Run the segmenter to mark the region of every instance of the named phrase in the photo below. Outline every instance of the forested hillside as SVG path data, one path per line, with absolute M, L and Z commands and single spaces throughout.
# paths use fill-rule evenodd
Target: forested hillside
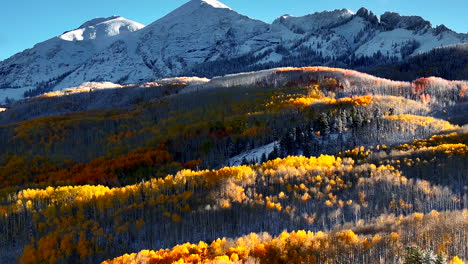
M 378 263 L 382 261 L 389 263 L 404 261 L 404 263 L 449 263 L 454 264 L 463 263 L 458 256 L 448 257 L 442 252 L 448 248 L 458 252 L 467 250 L 462 245 L 466 240 L 466 233 L 458 231 L 467 228 L 466 224 L 467 210 L 447 213 L 432 211 L 426 215 L 417 213 L 407 217 L 382 216 L 369 223 L 363 222 L 353 226 L 338 226 L 333 230 L 327 233 L 306 231 L 283 232 L 274 238 L 267 233 L 254 233 L 235 239 L 218 239 L 209 244 L 203 242 L 179 245 L 169 250 L 150 251 L 146 250 L 141 251 L 137 254 L 127 254 L 112 260 L 103 262 L 103 264 L 134 263 L 185 263 L 306 263 Z M 418 246 L 427 247 L 428 243 L 434 248 L 439 248 L 438 252 L 429 250 L 423 250 Z M 403 246 L 414 242 L 412 246 Z
M 388 80 L 349 70 L 321 67 L 283 68 L 208 79 L 179 78 L 144 84 L 102 88 L 97 84 L 47 94 L 15 103 L 0 114 L 0 256 L 5 263 L 258 263 L 461 263 L 468 258 L 467 217 L 468 134 L 466 111 L 468 81 L 448 81 L 438 78 L 421 78 L 408 82 Z M 231 167 L 232 157 L 243 156 L 242 165 Z

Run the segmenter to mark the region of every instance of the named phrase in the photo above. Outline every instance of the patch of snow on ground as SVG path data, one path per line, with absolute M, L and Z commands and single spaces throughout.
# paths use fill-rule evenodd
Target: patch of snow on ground
M 347 40 L 348 44 L 353 45 L 354 43 L 354 37 L 358 35 L 358 33 L 362 30 L 364 30 L 366 25 L 361 17 L 356 17 L 347 23 L 334 29 L 334 31 L 342 36 Z
M 261 60 L 256 63 L 257 64 L 261 64 L 271 62 L 280 62 L 283 58 L 283 56 L 282 55 L 275 52 L 273 52 Z
M 228 161 L 228 165 L 233 166 L 237 166 L 241 165 L 244 158 L 248 161 L 256 160 L 256 161 L 260 162 L 263 154 L 267 156 L 274 150 L 274 146 L 280 144 L 276 141 L 269 144 L 250 150 L 242 153 L 229 159 Z

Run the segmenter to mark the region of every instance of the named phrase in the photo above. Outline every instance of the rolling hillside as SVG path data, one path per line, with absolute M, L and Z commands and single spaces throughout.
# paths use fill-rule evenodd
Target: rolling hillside
M 139 84 L 92 83 L 19 101 L 0 113 L 0 148 L 0 258 L 7 263 L 147 263 L 199 263 L 310 263 L 375 262 L 400 263 L 414 257 L 436 258 L 445 263 L 468 259 L 466 244 L 467 129 L 460 114 L 465 106 L 467 82 L 445 80 L 438 78 L 422 78 L 409 82 L 388 80 L 351 70 L 323 67 L 279 68 L 206 79 L 198 78 L 174 78 Z M 241 156 L 240 165 L 229 166 L 232 158 Z M 264 150 L 263 154 L 251 154 L 258 149 Z

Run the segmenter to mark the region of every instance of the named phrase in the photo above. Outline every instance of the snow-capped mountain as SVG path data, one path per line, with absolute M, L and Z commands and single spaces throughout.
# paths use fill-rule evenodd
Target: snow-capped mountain
M 114 42 L 129 35 L 129 33 L 136 31 L 144 27 L 144 25 L 138 23 L 121 17 L 114 16 L 107 18 L 96 18 L 85 23 L 77 29 L 66 32 L 61 35 L 35 45 L 33 48 L 26 50 L 0 62 L 0 103 L 5 97 L 18 98 L 22 97 L 24 92 L 30 89 L 42 89 L 46 90 L 53 87 L 57 84 L 65 77 L 85 63 L 95 54 Z
M 106 18 L 96 18 L 89 21 L 85 23 L 78 28 L 74 30 L 66 32 L 59 36 L 59 38 L 68 41 L 77 41 L 88 40 L 103 39 L 114 36 L 120 35 L 125 33 L 132 32 L 136 31 L 144 27 L 144 25 L 124 18 L 119 16 L 114 16 Z
M 216 0 L 191 0 L 169 14 L 147 26 L 119 17 L 99 18 L 88 21 L 78 28 L 41 43 L 0 63 L 0 102 L 7 97 L 20 99 L 25 91 L 31 90 L 27 95 L 76 86 L 89 81 L 108 81 L 116 83 L 135 83 L 190 73 L 208 75 L 214 72 L 225 73 L 275 66 L 285 66 L 293 64 L 326 64 L 331 61 L 339 61 L 344 67 L 350 61 L 377 56 L 380 62 L 382 57 L 400 60 L 445 45 L 468 42 L 468 35 L 455 33 L 444 26 L 432 27 L 431 23 L 415 16 L 402 16 L 396 13 L 387 12 L 378 18 L 370 11 L 363 8 L 354 13 L 347 9 L 321 12 L 299 17 L 287 15 L 280 17 L 270 24 L 244 16 Z M 205 73 L 196 69 L 207 69 Z
M 59 87 L 66 87 L 70 83 L 80 83 L 86 80 L 103 81 L 109 78 L 115 82 L 123 81 L 133 83 L 156 78 L 176 75 L 184 69 L 203 62 L 215 60 L 223 56 L 228 57 L 234 57 L 244 54 L 249 50 L 242 50 L 256 45 L 252 44 L 242 45 L 247 41 L 254 39 L 259 33 L 268 31 L 269 25 L 263 22 L 251 19 L 236 12 L 217 1 L 212 0 L 208 1 L 193 0 L 189 2 L 134 34 L 129 38 L 122 39 L 113 43 L 106 49 L 98 53 L 67 77 Z

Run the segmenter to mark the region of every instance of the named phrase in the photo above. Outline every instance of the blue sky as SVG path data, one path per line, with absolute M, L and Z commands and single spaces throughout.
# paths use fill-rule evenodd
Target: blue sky
M 125 0 L 81 0 L 75 1 L 53 0 L 4 0 L 0 6 L 0 61 L 14 54 L 68 30 L 76 28 L 84 22 L 95 17 L 107 17 L 113 15 L 119 15 L 144 24 L 149 24 L 188 1 L 186 0 L 141 0 L 137 1 Z M 356 11 L 363 6 L 379 15 L 386 11 L 398 12 L 404 15 L 419 15 L 430 21 L 435 25 L 444 24 L 455 31 L 464 33 L 468 32 L 468 0 L 331 0 L 225 0 L 221 1 L 238 12 L 250 17 L 269 22 L 284 14 L 289 14 L 297 16 L 312 13 L 318 11 L 346 8 Z

